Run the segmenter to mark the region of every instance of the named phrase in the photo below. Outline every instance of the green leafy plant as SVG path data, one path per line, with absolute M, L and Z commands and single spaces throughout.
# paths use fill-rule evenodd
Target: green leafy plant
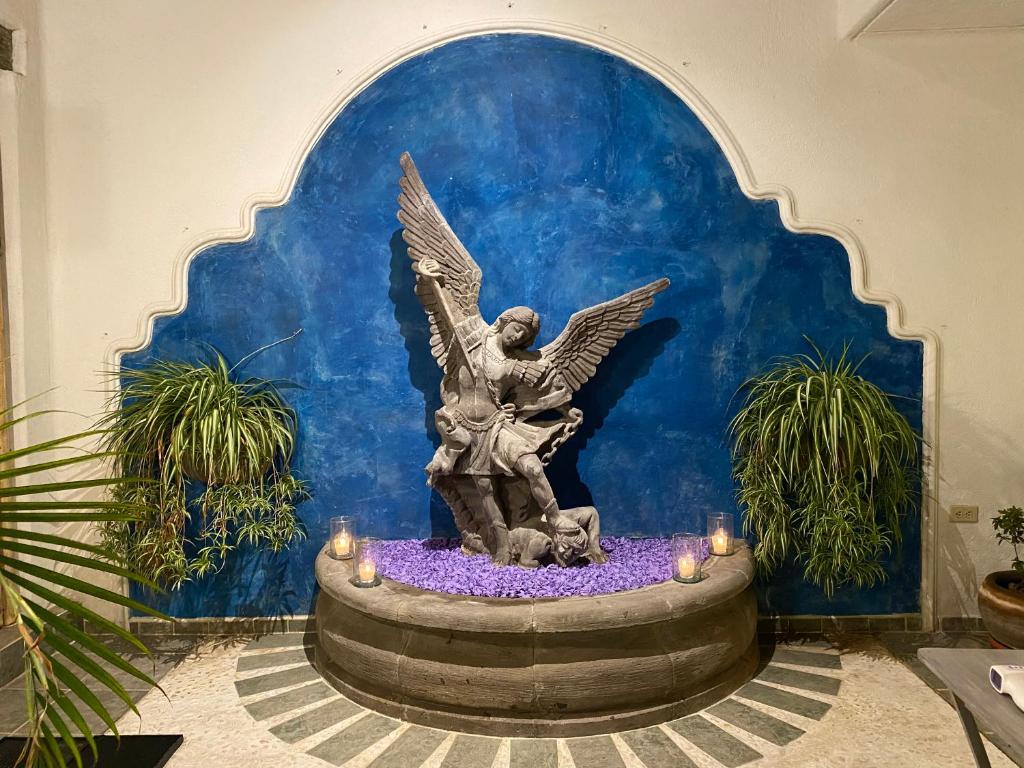
M 1009 543 L 1013 549 L 1012 569 L 1021 577 L 1021 581 L 1011 587 L 1024 591 L 1024 562 L 1021 558 L 1021 548 L 1024 544 L 1024 509 L 1017 506 L 1012 506 L 1007 508 L 999 510 L 992 521 L 997 540 L 1002 543 Z
M 830 360 L 811 343 L 816 356 L 800 355 L 781 359 L 762 374 L 746 381 L 739 390 L 746 393 L 744 404 L 728 427 L 733 440 L 733 463 L 739 501 L 745 508 L 744 529 L 755 536 L 754 557 L 763 574 L 773 571 L 792 556 L 802 563 L 804 577 L 831 597 L 837 588 L 849 584 L 871 586 L 885 578 L 881 559 L 901 544 L 901 518 L 917 509 L 918 439 L 906 419 L 892 406 L 891 397 L 858 374 L 859 365 L 848 360 L 848 344 L 837 360 Z
M 74 593 L 164 619 L 164 615 L 117 592 L 98 586 L 95 579 L 66 572 L 72 569 L 92 570 L 154 586 L 118 561 L 116 554 L 107 548 L 39 528 L 39 524 L 130 522 L 137 518 L 137 510 L 117 500 L 84 498 L 80 495 L 119 488 L 125 482 L 120 478 L 100 478 L 52 480 L 52 476 L 87 468 L 112 455 L 77 449 L 76 444 L 100 434 L 94 430 L 53 439 L 0 453 L 0 599 L 5 599 L 25 644 L 25 702 L 29 726 L 27 746 L 18 761 L 25 766 L 65 767 L 69 761 L 81 768 L 84 762 L 73 733 L 81 733 L 96 759 L 96 743 L 82 711 L 92 710 L 116 735 L 115 721 L 95 692 L 96 686 L 109 690 L 138 714 L 131 696 L 109 671 L 112 667 L 155 687 L 156 682 L 105 646 L 93 633 L 110 633 L 148 654 L 144 645 L 122 627 L 79 603 Z M 0 432 L 10 433 L 15 425 L 46 412 L 35 412 L 17 418 L 9 408 L 0 413 Z M 43 474 L 45 482 L 31 480 Z
M 107 428 L 106 445 L 116 456 L 121 476 L 145 478 L 147 482 L 126 482 L 118 487 L 115 498 L 147 510 L 142 520 L 106 522 L 102 528 L 104 543 L 133 568 L 157 582 L 173 587 L 221 567 L 229 553 L 243 542 L 279 551 L 304 534 L 296 516 L 296 505 L 308 496 L 305 484 L 291 474 L 288 465 L 295 445 L 296 419 L 294 411 L 286 405 L 275 382 L 258 378 L 238 378 L 236 371 L 251 355 L 232 368 L 221 354 L 213 350 L 212 364 L 158 361 L 142 369 L 118 371 L 121 385 L 102 424 Z M 198 513 L 198 531 L 189 536 L 189 522 Z

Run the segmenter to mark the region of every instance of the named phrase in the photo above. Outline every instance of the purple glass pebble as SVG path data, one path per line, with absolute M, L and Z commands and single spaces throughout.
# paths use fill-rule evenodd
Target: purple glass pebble
M 533 569 L 494 566 L 487 556 L 468 556 L 462 553 L 459 539 L 393 540 L 379 542 L 378 567 L 383 576 L 424 590 L 485 597 L 522 598 L 566 597 L 606 594 L 636 589 L 671 579 L 670 539 L 656 538 L 602 537 L 602 545 L 609 555 L 608 563 L 601 565 L 582 564 L 566 568 L 554 565 Z

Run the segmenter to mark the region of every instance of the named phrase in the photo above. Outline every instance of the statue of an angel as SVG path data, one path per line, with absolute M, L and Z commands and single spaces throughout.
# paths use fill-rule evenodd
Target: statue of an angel
M 574 314 L 557 339 L 535 352 L 529 349 L 540 329 L 540 318 L 531 308 L 520 306 L 503 311 L 492 325 L 483 320 L 478 304 L 482 270 L 457 238 L 426 189 L 409 153 L 403 153 L 398 216 L 416 277 L 416 292 L 429 317 L 431 352 L 443 371 L 441 405 L 434 418 L 442 441 L 426 469 L 429 484 L 437 490 L 451 507 L 466 553 L 488 553 L 495 563 L 535 567 L 551 560 L 567 566 L 581 557 L 598 564 L 608 560 L 600 545 L 599 515 L 593 506 L 561 510 L 543 469 L 558 448 L 578 430 L 583 412 L 570 406 L 571 396 L 595 373 L 597 365 L 627 331 L 638 326 L 644 311 L 653 304 L 653 296 L 670 284 L 665 278 Z

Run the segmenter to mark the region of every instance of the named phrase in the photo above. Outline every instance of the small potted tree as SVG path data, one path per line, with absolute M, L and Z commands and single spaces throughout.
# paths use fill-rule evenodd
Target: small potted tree
M 1012 569 L 990 573 L 979 588 L 978 603 L 982 618 L 987 629 L 996 643 L 1011 648 L 1024 649 L 1024 561 L 1021 557 L 1024 540 L 1024 509 L 1015 505 L 998 511 L 992 522 L 999 543 L 1009 543 L 1013 549 Z

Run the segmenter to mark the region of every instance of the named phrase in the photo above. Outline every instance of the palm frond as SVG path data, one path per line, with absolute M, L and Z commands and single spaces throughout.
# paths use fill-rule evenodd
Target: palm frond
M 115 490 L 125 482 L 118 478 L 51 480 L 59 472 L 87 468 L 110 457 L 109 452 L 96 454 L 80 447 L 81 440 L 101 435 L 100 430 L 90 430 L 0 452 L 0 482 L 11 483 L 43 473 L 51 476 L 45 481 L 0 486 L 0 594 L 8 603 L 25 645 L 25 703 L 29 723 L 28 746 L 20 758 L 22 766 L 66 768 L 69 762 L 80 768 L 83 764 L 74 732 L 81 733 L 96 758 L 95 742 L 82 708 L 89 709 L 117 734 L 115 720 L 92 688 L 109 690 L 134 708 L 129 694 L 108 669 L 113 666 L 155 687 L 154 680 L 119 657 L 83 628 L 86 623 L 123 638 L 145 653 L 145 646 L 123 628 L 78 602 L 81 595 L 159 618 L 168 617 L 129 597 L 96 584 L 86 573 L 104 573 L 117 579 L 152 584 L 121 563 L 109 548 L 35 528 L 29 524 L 55 522 L 91 525 L 138 520 L 138 509 L 110 498 L 81 498 L 81 494 Z M 56 453 L 58 457 L 21 465 L 16 462 L 31 456 Z M 0 413 L 8 427 L 32 416 L 13 418 L 8 408 Z M 92 680 L 88 685 L 80 678 L 83 674 Z

